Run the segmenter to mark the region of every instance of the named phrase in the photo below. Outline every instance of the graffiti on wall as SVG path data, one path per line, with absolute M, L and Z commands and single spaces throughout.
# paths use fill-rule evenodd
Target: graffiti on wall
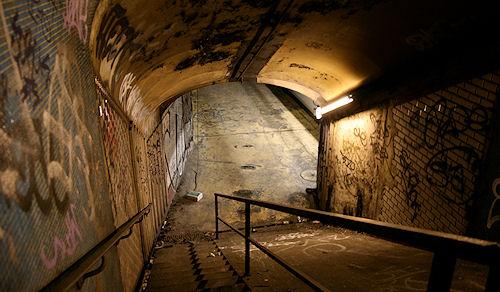
M 150 183 L 148 170 L 146 145 L 144 137 L 139 131 L 137 127 L 133 127 L 131 133 L 133 148 L 133 155 L 137 187 L 140 207 L 142 208 L 153 202 L 151 195 Z M 153 216 L 147 216 L 142 222 L 142 234 L 144 245 L 148 247 L 152 246 L 156 233 Z M 146 250 L 146 257 L 149 257 L 149 250 Z
M 133 147 L 134 143 L 132 135 L 132 125 L 130 121 L 118 106 L 113 101 L 98 79 L 95 79 L 99 100 L 99 110 L 106 159 L 111 189 L 111 207 L 113 214 L 114 225 L 117 228 L 135 215 L 143 205 L 140 200 L 140 196 L 135 173 L 134 164 Z M 129 239 L 120 244 L 117 249 L 119 260 L 121 264 L 120 269 L 122 277 L 122 283 L 125 290 L 132 290 L 140 273 L 141 265 L 143 256 L 141 246 L 143 244 L 141 236 L 145 234 L 143 229 L 140 233 L 137 231 L 132 234 Z M 155 236 L 150 233 L 149 236 Z
M 62 238 L 56 235 L 51 243 L 48 248 L 42 248 L 40 254 L 41 259 L 44 265 L 48 269 L 53 269 L 59 261 L 63 259 L 68 256 L 72 256 L 75 252 L 80 242 L 83 238 L 80 229 L 76 216 L 75 212 L 76 206 L 71 203 L 69 210 L 64 219 L 66 230 L 64 237 Z
M 332 188 L 331 193 L 335 189 L 334 207 L 335 211 L 350 215 L 363 216 L 371 218 L 378 218 L 380 201 L 386 188 L 392 183 L 393 177 L 390 166 L 394 157 L 392 145 L 393 141 L 392 121 L 386 109 L 377 109 L 336 122 L 332 130 L 332 136 L 342 138 L 330 141 L 332 145 L 335 169 L 334 189 Z
M 59 213 L 63 214 L 68 210 L 70 193 L 88 196 L 88 206 L 85 211 L 90 220 L 94 220 L 94 193 L 93 184 L 90 177 L 90 167 L 96 162 L 91 150 L 93 142 L 92 136 L 88 130 L 83 118 L 84 110 L 81 98 L 74 98 L 82 95 L 74 88 L 80 88 L 77 79 L 70 77 L 77 72 L 78 67 L 70 50 L 61 47 L 50 71 L 51 75 L 48 86 L 47 106 L 38 116 L 34 114 L 28 101 L 38 104 L 37 90 L 32 89 L 31 81 L 21 75 L 23 66 L 19 64 L 18 69 L 17 84 L 8 84 L 4 90 L 7 96 L 22 96 L 26 98 L 18 100 L 17 106 L 19 113 L 18 119 L 12 118 L 6 126 L 0 129 L 1 151 L 0 157 L 2 162 L 1 170 L 2 192 L 5 196 L 8 208 L 14 201 L 23 211 L 29 212 L 35 203 L 44 214 L 49 214 L 54 207 Z M 27 85 L 32 90 L 25 90 Z M 28 92 L 36 95 L 27 95 Z
M 30 28 L 23 27 L 19 23 L 19 12 L 16 12 L 9 23 L 3 15 L 4 22 L 9 24 L 12 31 L 8 31 L 8 27 L 4 27 L 4 34 L 6 37 L 9 48 L 10 57 L 13 67 L 15 73 L 14 77 L 15 85 L 11 83 L 11 86 L 20 86 L 21 88 L 17 90 L 22 101 L 27 101 L 31 103 L 35 106 L 41 101 L 41 96 L 39 92 L 39 85 L 43 85 L 47 87 L 50 80 L 50 74 L 49 55 L 41 53 L 36 46 L 36 40 Z
M 121 104 L 127 113 L 128 113 L 133 117 L 140 120 L 148 117 L 146 116 L 151 112 L 145 106 L 142 100 L 141 92 L 138 85 L 136 83 L 136 76 L 132 73 L 127 73 L 124 78 L 120 87 L 119 98 Z
M 488 128 L 488 111 L 485 107 L 477 106 L 471 109 L 447 99 L 442 98 L 428 104 L 430 105 L 416 103 L 415 109 L 411 114 L 410 127 L 423 133 L 421 140 L 416 146 L 423 146 L 429 149 L 440 149 L 448 142 L 451 137 L 457 138 L 466 131 L 483 132 Z
M 60 17 L 58 12 L 64 4 L 62 1 L 52 0 L 47 1 L 37 0 L 31 0 L 28 6 L 28 12 L 30 17 L 33 21 L 36 26 L 41 30 L 41 35 L 43 36 L 43 40 L 49 44 L 53 42 L 54 38 L 53 30 Z
M 0 249 L 2 265 L 0 265 L 0 290 L 37 290 L 48 281 L 96 242 L 102 234 L 109 232 L 107 223 L 90 224 L 110 217 L 98 203 L 107 197 L 104 176 L 96 116 L 92 116 L 95 104 L 95 95 L 87 90 L 94 88 L 88 78 L 92 70 L 88 66 L 79 40 L 68 35 L 63 22 L 65 5 L 63 0 L 34 1 L 17 1 L 15 6 L 0 1 L 0 18 L 2 23 L 0 35 L 4 65 L 0 71 L 0 210 Z M 32 281 L 22 281 L 19 274 L 29 277 Z
M 63 17 L 64 19 L 64 24 L 67 29 L 76 31 L 80 40 L 86 44 L 88 35 L 87 18 L 87 13 L 89 4 L 88 0 L 66 0 L 66 9 Z
M 401 170 L 398 176 L 400 180 L 399 190 L 394 190 L 393 195 L 402 192 L 411 213 L 410 221 L 428 228 L 431 224 L 437 229 L 449 232 L 464 232 L 466 227 L 466 218 L 476 194 L 476 179 L 479 175 L 484 145 L 490 125 L 492 109 L 482 105 L 487 103 L 472 103 L 472 99 L 461 97 L 466 93 L 459 84 L 407 103 L 397 107 L 393 113 L 398 117 L 397 128 L 399 132 L 400 142 L 398 154 Z M 445 220 L 440 217 L 445 207 L 448 215 Z M 425 221 L 424 217 L 433 218 L 433 223 Z M 422 218 L 423 213 L 428 214 Z
M 147 140 L 147 160 L 149 168 L 149 178 L 151 182 L 151 195 L 154 208 L 156 212 L 155 217 L 155 226 L 159 226 L 164 217 L 166 209 L 164 206 L 166 205 L 166 197 L 165 192 L 166 190 L 164 165 L 162 163 L 162 142 L 163 140 L 161 136 L 162 132 L 156 129 Z
M 450 232 L 464 232 L 467 224 L 467 215 L 476 196 L 476 179 L 479 174 L 485 145 L 490 127 L 494 97 L 490 93 L 480 98 L 471 86 L 458 84 L 448 88 L 392 108 L 386 105 L 378 109 L 369 110 L 325 125 L 326 130 L 320 156 L 319 172 L 322 178 L 318 184 L 323 199 L 333 197 L 333 211 L 346 214 L 374 218 L 380 215 L 380 219 L 396 223 L 410 224 Z M 495 198 L 491 206 L 487 224 L 492 227 L 500 218 L 498 214 L 498 190 L 494 189 Z M 384 198 L 382 204 L 377 203 L 380 197 Z M 478 82 L 474 85 L 477 89 L 482 83 Z M 469 98 L 467 94 L 477 95 Z M 442 212 L 449 215 L 444 218 Z
M 447 201 L 459 205 L 465 205 L 471 200 L 474 193 L 474 185 L 470 183 L 470 179 L 474 180 L 475 175 L 479 173 L 479 155 L 472 147 L 460 146 L 456 146 L 440 150 L 431 157 L 427 163 L 426 168 L 426 180 L 431 187 L 446 190 L 437 193 Z
M 99 90 L 100 107 L 103 114 L 101 118 L 101 124 L 104 131 L 103 135 L 104 149 L 106 154 L 106 158 L 112 193 L 111 197 L 112 203 L 112 207 L 116 228 L 122 224 L 137 212 L 136 196 L 135 192 L 133 171 L 131 162 L 132 156 L 130 147 L 129 124 L 117 111 L 109 101 L 105 98 L 105 94 Z
M 500 178 L 497 178 L 493 181 L 492 186 L 492 194 L 494 195 L 494 199 L 491 204 L 489 211 L 486 225 L 488 229 L 491 229 L 495 223 L 500 221 Z
M 420 194 L 417 189 L 420 182 L 420 177 L 411 165 L 411 161 L 409 155 L 406 150 L 402 150 L 399 156 L 399 162 L 402 166 L 402 170 L 400 176 L 401 180 L 403 184 L 403 188 L 408 206 L 412 209 L 412 213 L 411 218 L 412 222 L 415 220 L 421 208 L 420 197 L 419 199 Z
M 468 107 L 457 103 L 450 99 L 440 98 L 424 103 L 418 101 L 412 105 L 412 109 L 409 127 L 416 135 L 418 139 L 408 139 L 404 137 L 405 143 L 420 151 L 425 149 L 431 153 L 431 157 L 426 160 L 425 173 L 421 174 L 419 181 L 423 181 L 447 202 L 462 206 L 466 205 L 472 200 L 474 193 L 474 184 L 475 178 L 479 172 L 480 156 L 481 150 L 476 147 L 470 141 L 463 142 L 464 137 L 475 135 L 484 136 L 489 125 L 489 110 L 479 105 Z

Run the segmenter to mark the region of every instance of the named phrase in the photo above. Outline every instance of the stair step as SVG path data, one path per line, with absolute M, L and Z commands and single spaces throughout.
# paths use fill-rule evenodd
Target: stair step
M 210 241 L 201 241 L 193 245 L 196 247 L 201 246 L 199 247 L 208 246 L 215 246 L 216 244 L 214 242 Z
M 213 244 L 208 244 L 210 245 L 194 245 L 192 248 L 192 249 L 201 251 L 206 250 L 218 250 L 218 248 L 217 246 Z
M 192 258 L 190 257 L 178 257 L 180 258 L 176 258 L 173 260 L 169 258 L 164 258 L 157 260 L 154 261 L 154 264 L 163 265 L 163 266 L 167 265 L 172 266 L 181 266 L 185 264 L 183 263 L 190 263 L 192 262 Z
M 212 257 L 221 257 L 223 256 L 221 252 L 215 251 L 211 252 L 197 252 L 195 255 L 198 257 L 202 258 L 207 257 L 205 258 Z
M 155 253 L 156 256 L 161 255 L 169 255 L 184 254 L 188 254 L 190 251 L 190 247 L 187 245 L 178 245 L 170 247 L 169 247 L 156 250 Z
M 213 273 L 221 272 L 232 271 L 232 269 L 230 265 L 223 265 L 225 266 L 220 266 L 206 267 L 202 269 L 202 273 L 206 274 Z
M 194 258 L 198 260 L 199 261 L 206 261 L 210 262 L 211 261 L 215 261 L 219 260 L 224 261 L 225 259 L 224 257 L 220 256 L 214 256 L 216 257 L 208 256 L 198 256 Z
M 211 252 L 214 253 L 220 252 L 220 251 L 215 245 L 211 247 L 195 247 L 193 250 L 198 253 L 207 253 L 207 254 Z
M 188 270 L 190 271 L 176 271 L 168 273 L 158 272 L 160 273 L 152 273 L 151 276 L 152 282 L 156 279 L 160 280 L 159 279 L 167 281 L 167 282 L 172 281 L 176 281 L 176 279 L 189 278 L 196 278 L 199 276 L 195 274 L 193 270 Z
M 195 282 L 191 283 L 176 284 L 170 285 L 164 285 L 160 286 L 156 285 L 152 285 L 151 290 L 151 292 L 168 291 L 177 291 L 181 292 L 188 291 L 190 292 L 198 290 L 198 282 Z
M 153 266 L 155 265 L 159 267 L 166 268 L 170 267 L 175 268 L 179 268 L 192 266 L 193 264 L 193 260 L 191 259 L 184 259 L 174 262 L 164 262 L 166 261 L 160 262 L 155 262 L 154 261 Z
M 206 291 L 215 292 L 233 292 L 250 291 L 250 289 L 243 283 L 239 283 L 241 284 L 230 285 L 206 289 Z
M 203 285 L 204 288 L 208 288 L 210 289 L 225 286 L 231 286 L 238 282 L 238 276 L 229 276 L 227 277 L 218 279 L 210 280 L 204 280 L 202 281 Z
M 177 252 L 179 253 L 170 254 L 164 253 L 160 254 L 156 254 L 155 257 L 156 260 L 163 259 L 171 259 L 184 258 L 188 258 L 192 255 L 190 253 L 186 252 Z
M 190 277 L 185 277 L 176 279 L 172 279 L 154 278 L 150 279 L 150 284 L 151 282 L 152 287 L 160 287 L 165 286 L 182 285 L 184 284 L 189 285 L 194 284 L 198 285 L 199 283 L 198 279 L 196 277 L 192 276 Z
M 175 266 L 173 266 L 169 264 L 153 264 L 152 271 L 153 272 L 157 271 L 158 270 L 163 272 L 161 273 L 170 272 L 183 271 L 187 271 L 192 270 L 192 269 L 197 267 L 198 265 L 194 266 L 189 260 L 189 262 L 185 262 L 179 265 Z
M 221 262 L 209 262 L 211 263 L 204 262 L 199 264 L 198 268 L 202 270 L 209 268 L 223 268 L 227 266 L 231 266 L 226 262 L 219 261 Z
M 238 275 L 234 272 L 228 271 L 224 272 L 212 273 L 202 273 L 201 275 L 203 280 L 214 280 L 221 279 L 230 278 Z

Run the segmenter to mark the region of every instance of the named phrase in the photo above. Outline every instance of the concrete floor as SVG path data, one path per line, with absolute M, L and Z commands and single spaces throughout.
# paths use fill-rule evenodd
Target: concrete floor
M 231 83 L 220 85 L 215 85 L 198 90 L 198 97 L 193 100 L 195 147 L 188 159 L 181 183 L 178 189 L 175 201 L 169 212 L 169 227 L 171 232 L 214 231 L 214 192 L 232 194 L 302 207 L 312 207 L 313 202 L 305 190 L 316 186 L 316 173 L 319 130 L 316 120 L 309 114 L 292 98 L 276 87 L 272 89 L 264 85 L 253 83 Z M 238 225 L 243 223 L 243 205 L 233 201 L 222 200 L 220 204 L 221 216 L 228 221 Z M 257 224 L 290 220 L 289 216 L 268 210 L 252 208 L 252 223 Z M 186 192 L 194 190 L 204 192 L 204 198 L 199 202 L 191 202 L 183 198 Z
M 390 242 L 363 234 L 320 224 L 303 223 L 270 227 L 257 229 L 251 236 L 267 247 L 290 264 L 309 275 L 332 291 L 425 291 L 429 274 L 432 258 L 430 253 Z M 313 291 L 311 289 L 253 246 L 251 246 L 251 275 L 245 279 L 253 291 Z M 454 276 L 452 291 L 484 291 L 488 268 L 467 262 L 458 261 Z M 218 245 L 224 254 L 239 273 L 243 275 L 244 263 L 244 239 L 233 232 L 222 233 Z

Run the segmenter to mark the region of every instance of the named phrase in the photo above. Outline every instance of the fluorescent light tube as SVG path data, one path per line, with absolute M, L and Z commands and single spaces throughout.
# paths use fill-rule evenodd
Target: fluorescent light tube
M 345 96 L 340 98 L 329 104 L 323 107 L 317 107 L 316 110 L 316 117 L 317 119 L 321 119 L 324 114 L 339 108 L 352 102 L 353 100 L 351 95 L 347 96 Z

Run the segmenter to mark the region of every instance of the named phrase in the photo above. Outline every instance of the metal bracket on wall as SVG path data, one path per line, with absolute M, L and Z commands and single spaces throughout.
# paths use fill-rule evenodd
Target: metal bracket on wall
M 102 256 L 100 265 L 95 269 L 91 271 L 86 273 L 77 281 L 76 285 L 79 290 L 83 288 L 83 285 L 86 279 L 97 275 L 103 271 L 105 267 L 105 258 L 106 257 Z
M 134 225 L 141 223 L 144 218 L 145 217 L 149 215 L 150 212 L 151 214 L 151 209 L 148 209 L 148 211 L 142 215 L 141 219 L 140 219 L 131 226 L 130 227 L 129 231 L 128 231 L 127 235 L 120 237 L 116 243 L 117 246 L 119 242 L 123 240 L 130 237 L 134 231 L 134 229 L 133 231 Z
M 133 232 L 133 227 L 134 226 L 130 227 L 129 232 L 125 235 L 121 237 L 120 238 L 117 242 L 116 244 L 118 245 L 118 243 L 122 240 L 127 238 L 131 236 Z
M 130 227 L 129 232 L 125 235 L 119 238 L 117 242 L 116 241 L 116 246 L 122 240 L 127 238 L 131 236 L 133 232 L 133 226 L 142 222 L 145 217 L 148 216 L 151 211 L 151 209 L 147 209 L 149 210 L 141 216 L 141 218 Z

